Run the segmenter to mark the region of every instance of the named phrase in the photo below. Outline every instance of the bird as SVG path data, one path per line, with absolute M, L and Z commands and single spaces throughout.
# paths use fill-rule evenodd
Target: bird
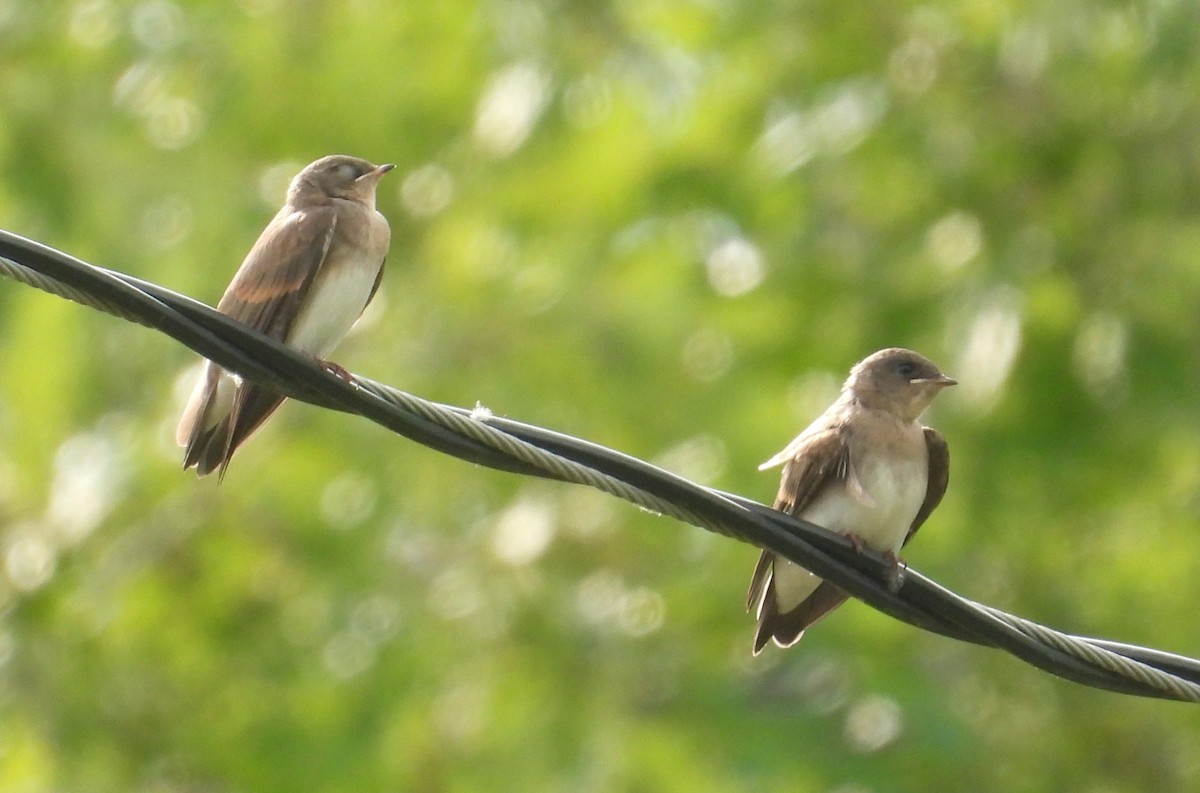
M 311 162 L 291 180 L 283 206 L 260 234 L 218 303 L 217 310 L 267 336 L 308 355 L 343 377 L 349 377 L 342 367 L 324 360 L 344 337 L 378 291 L 390 242 L 390 225 L 376 207 L 376 188 L 381 177 L 395 167 L 391 164 L 376 165 L 355 156 L 330 155 Z M 176 429 L 176 442 L 185 449 L 183 467 L 204 476 L 218 469 L 222 480 L 235 451 L 263 424 L 285 398 L 206 361 Z
M 900 564 L 896 555 L 940 504 L 949 482 L 949 450 L 942 433 L 921 424 L 919 418 L 943 388 L 957 384 L 926 357 L 905 348 L 887 348 L 872 354 L 853 366 L 836 400 L 785 448 L 760 466 L 760 471 L 783 465 L 774 508 L 847 536 L 859 552 L 866 546 L 884 555 L 893 564 L 888 584 L 898 588 Z M 753 571 L 746 606 L 758 618 L 752 653 L 757 656 L 769 641 L 785 648 L 797 643 L 807 628 L 847 600 L 847 592 L 771 551 L 763 550 Z

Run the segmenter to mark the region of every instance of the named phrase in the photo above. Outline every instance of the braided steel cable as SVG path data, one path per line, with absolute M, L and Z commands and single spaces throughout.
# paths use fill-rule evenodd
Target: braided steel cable
M 771 550 L 829 580 L 880 611 L 933 633 L 1006 651 L 1040 669 L 1085 685 L 1135 695 L 1200 703 L 1200 661 L 1149 648 L 1069 635 L 959 596 L 914 571 L 906 571 L 902 588 L 892 593 L 885 583 L 886 561 L 873 551 L 857 552 L 846 538 L 751 500 L 701 486 L 638 459 L 568 435 L 492 415 L 486 408 L 467 409 L 436 404 L 363 377 L 347 382 L 301 354 L 251 330 L 203 304 L 159 286 L 92 265 L 34 241 L 0 230 L 0 275 L 163 332 L 221 366 L 284 395 L 322 407 L 361 415 L 403 436 L 446 454 L 495 469 L 589 486 L 654 512 Z

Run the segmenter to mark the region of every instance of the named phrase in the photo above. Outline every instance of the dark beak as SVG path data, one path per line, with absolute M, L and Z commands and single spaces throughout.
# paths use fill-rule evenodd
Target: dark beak
M 355 181 L 361 181 L 369 179 L 373 180 L 377 180 L 396 166 L 390 163 L 381 165 L 357 178 Z
M 957 380 L 944 374 L 940 374 L 935 377 L 927 378 L 913 378 L 910 382 L 914 384 L 925 384 L 934 385 L 938 387 L 944 387 L 956 385 L 958 382 Z

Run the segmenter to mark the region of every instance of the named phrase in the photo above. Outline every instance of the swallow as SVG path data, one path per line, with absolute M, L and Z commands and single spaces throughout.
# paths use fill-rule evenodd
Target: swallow
M 949 451 L 944 437 L 936 430 L 922 425 L 918 420 L 941 390 L 957 383 L 925 357 L 908 349 L 890 348 L 876 352 L 853 366 L 837 400 L 785 448 L 760 466 L 761 471 L 783 464 L 775 508 L 847 536 L 859 551 L 866 546 L 886 556 L 894 567 L 889 583 L 899 586 L 899 553 L 942 500 L 949 481 Z M 758 618 L 752 651 L 756 656 L 770 640 L 782 648 L 795 644 L 810 626 L 847 600 L 847 592 L 774 553 L 763 550 L 753 572 L 746 605 Z
M 341 375 L 345 371 L 323 359 L 336 348 L 377 292 L 390 242 L 390 226 L 376 207 L 376 189 L 380 178 L 395 166 L 387 164 L 377 166 L 357 157 L 334 155 L 315 160 L 296 175 L 289 185 L 286 201 L 255 242 L 218 304 L 216 310 L 317 360 Z M 176 434 L 177 443 L 184 448 L 184 470 L 195 467 L 198 477 L 219 470 L 222 479 L 234 453 L 282 403 L 284 398 L 207 361 L 182 415 Z

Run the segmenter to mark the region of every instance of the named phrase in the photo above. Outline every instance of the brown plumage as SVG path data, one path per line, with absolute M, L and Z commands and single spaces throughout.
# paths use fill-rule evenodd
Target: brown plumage
M 379 285 L 391 234 L 386 219 L 375 209 L 376 183 L 392 166 L 376 166 L 359 158 L 335 155 L 312 162 L 292 180 L 285 203 L 252 247 L 217 306 L 218 310 L 260 332 L 321 360 L 332 352 L 373 297 Z M 233 454 L 284 400 L 278 395 L 238 378 L 207 361 L 177 428 L 176 439 L 185 448 L 184 469 L 194 467 L 200 477 L 219 469 L 222 478 Z
M 869 356 L 852 369 L 838 399 L 781 452 L 762 465 L 762 469 L 784 464 L 775 508 L 852 537 L 857 542 L 892 557 L 911 538 L 942 500 L 949 480 L 949 452 L 944 439 L 937 431 L 919 424 L 918 419 L 941 389 L 955 383 L 925 357 L 909 350 L 889 348 Z M 756 655 L 770 640 L 782 647 L 793 645 L 808 627 L 848 599 L 846 592 L 767 550 L 762 552 L 752 576 L 746 605 L 758 615 L 754 649 Z

